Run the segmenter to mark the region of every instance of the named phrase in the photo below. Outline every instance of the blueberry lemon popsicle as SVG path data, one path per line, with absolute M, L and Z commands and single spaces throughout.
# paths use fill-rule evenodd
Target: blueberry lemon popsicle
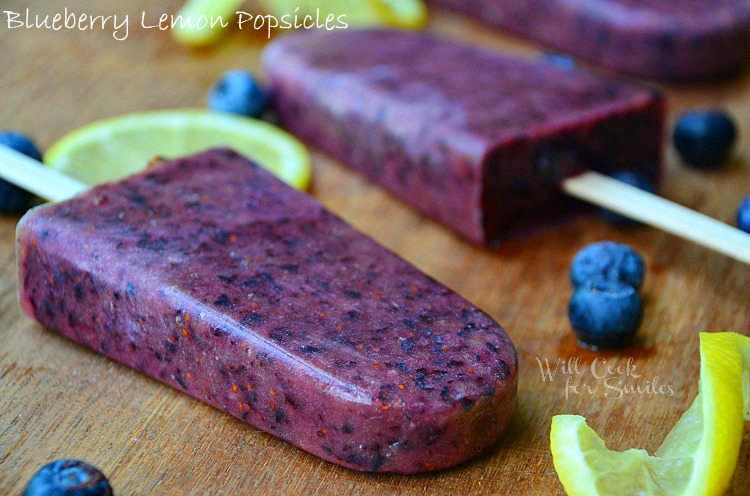
M 264 54 L 264 66 L 271 79 L 275 104 L 284 127 L 361 172 L 422 211 L 479 244 L 488 244 L 529 228 L 554 221 L 579 204 L 566 198 L 558 188 L 562 179 L 588 169 L 608 171 L 624 168 L 638 170 L 654 181 L 659 173 L 664 107 L 662 98 L 656 92 L 583 72 L 566 71 L 544 62 L 530 62 L 427 35 L 385 30 L 292 34 L 270 44 Z
M 296 191 L 230 150 L 219 149 L 183 159 L 158 163 L 142 174 L 94 188 L 70 200 L 33 209 L 18 226 L 19 293 L 23 310 L 46 327 L 241 419 L 322 458 L 355 470 L 406 473 L 434 470 L 461 463 L 491 446 L 507 425 L 516 405 L 517 360 L 514 348 L 504 330 L 483 312 L 339 219 L 306 194 Z
M 741 70 L 750 53 L 750 4 L 742 0 L 531 0 L 518 1 L 498 0 L 430 0 L 436 4 L 443 5 L 524 37 L 573 54 L 593 63 L 618 71 L 645 77 L 668 80 L 696 80 L 724 75 Z

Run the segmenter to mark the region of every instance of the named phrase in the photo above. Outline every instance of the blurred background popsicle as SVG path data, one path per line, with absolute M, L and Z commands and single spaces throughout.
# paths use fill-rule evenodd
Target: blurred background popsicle
M 750 20 L 750 6 L 747 2 L 735 0 L 715 0 L 710 2 L 689 0 L 676 2 L 668 0 L 527 0 L 523 1 L 489 0 L 466 1 L 462 0 L 428 0 L 433 4 L 445 6 L 522 37 L 571 54 L 587 61 L 615 71 L 655 79 L 685 81 L 720 77 L 739 72 L 746 62 L 749 54 Z

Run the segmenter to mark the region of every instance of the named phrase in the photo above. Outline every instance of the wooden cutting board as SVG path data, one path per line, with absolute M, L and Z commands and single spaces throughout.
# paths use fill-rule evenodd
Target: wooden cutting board
M 520 362 L 519 407 L 507 434 L 493 451 L 463 466 L 433 474 L 406 476 L 360 474 L 329 464 L 223 413 L 55 335 L 25 317 L 17 305 L 14 232 L 17 216 L 0 217 L 0 494 L 18 494 L 35 471 L 50 460 L 67 457 L 85 459 L 104 470 L 118 494 L 428 494 L 562 494 L 549 451 L 549 422 L 554 414 L 572 413 L 586 416 L 612 449 L 639 447 L 653 451 L 695 397 L 699 378 L 698 331 L 750 331 L 750 267 L 649 228 L 618 229 L 591 215 L 546 232 L 507 242 L 497 252 L 475 248 L 322 154 L 314 153 L 314 196 L 350 222 L 487 311 L 507 329 L 517 348 Z M 0 127 L 26 130 L 46 148 L 62 135 L 93 120 L 139 110 L 204 106 L 208 86 L 222 70 L 239 67 L 255 70 L 266 35 L 234 30 L 223 44 L 209 50 L 192 51 L 174 43 L 166 32 L 138 28 L 143 10 L 151 20 L 180 7 L 178 0 L 117 2 L 40 0 L 5 0 L 2 9 L 43 14 L 70 11 L 98 14 L 131 14 L 129 38 L 117 42 L 110 31 L 8 29 L 3 15 L 1 19 Z M 629 243 L 647 257 L 649 274 L 643 291 L 646 311 L 638 348 L 616 354 L 596 355 L 576 348 L 566 315 L 570 287 L 566 273 L 572 256 L 585 244 L 606 239 Z M 717 104 L 728 108 L 743 128 L 737 159 L 721 171 L 702 173 L 683 167 L 669 147 L 663 196 L 730 223 L 742 198 L 750 192 L 750 165 L 746 157 L 750 135 L 750 79 L 746 76 L 728 82 L 668 88 L 671 124 L 682 109 Z M 532 57 L 538 49 L 442 11 L 435 11 L 429 29 L 455 37 Z M 746 436 L 730 494 L 750 494 L 750 439 Z M 544 380 L 538 363 L 580 357 L 579 370 Z M 625 366 L 630 358 L 636 375 L 613 371 L 608 384 L 641 388 L 641 393 L 625 394 L 606 388 L 605 366 Z

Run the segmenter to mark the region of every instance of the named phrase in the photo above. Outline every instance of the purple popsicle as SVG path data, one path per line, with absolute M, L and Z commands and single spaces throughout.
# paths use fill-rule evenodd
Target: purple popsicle
M 543 62 L 530 62 L 427 35 L 397 31 L 375 30 L 289 35 L 267 46 L 263 64 L 271 79 L 274 98 L 282 126 L 374 180 L 405 201 L 478 244 L 490 244 L 514 234 L 558 221 L 580 205 L 564 196 L 559 187 L 563 179 L 591 169 L 605 172 L 620 169 L 638 170 L 653 181 L 658 180 L 661 155 L 664 104 L 661 96 L 653 91 L 588 73 L 563 70 Z
M 184 159 L 159 163 L 145 172 L 116 183 L 96 187 L 68 201 L 42 206 L 28 213 L 18 226 L 19 295 L 24 312 L 50 329 L 224 411 L 324 459 L 355 470 L 408 473 L 440 469 L 471 459 L 493 444 L 509 422 L 516 403 L 517 359 L 512 343 L 501 327 L 477 308 L 337 218 L 306 194 L 293 190 L 256 165 L 227 150 L 216 150 Z
M 750 4 L 741 0 L 529 0 L 518 1 L 497 0 L 430 0 L 431 2 L 445 6 L 521 36 L 569 53 L 593 63 L 621 72 L 649 78 L 669 80 L 690 80 L 711 78 L 738 72 L 747 60 L 750 52 Z

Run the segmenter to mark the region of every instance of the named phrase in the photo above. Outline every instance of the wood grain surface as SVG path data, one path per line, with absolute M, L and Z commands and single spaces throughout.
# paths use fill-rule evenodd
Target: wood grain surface
M 39 466 L 64 456 L 84 459 L 100 467 L 111 479 L 117 495 L 248 494 L 562 494 L 549 451 L 549 422 L 554 414 L 572 413 L 586 416 L 612 449 L 639 447 L 653 451 L 695 396 L 699 378 L 698 331 L 750 331 L 750 267 L 649 228 L 616 229 L 592 214 L 534 236 L 508 241 L 495 252 L 475 248 L 337 163 L 314 152 L 314 196 L 351 223 L 484 309 L 506 328 L 517 348 L 520 362 L 519 407 L 508 432 L 493 451 L 460 467 L 432 474 L 409 476 L 360 474 L 329 464 L 223 413 L 58 336 L 25 318 L 17 304 L 14 232 L 17 216 L 0 217 L 0 494 L 18 494 Z M 44 148 L 66 133 L 93 120 L 139 110 L 203 106 L 209 84 L 226 68 L 256 69 L 266 36 L 236 29 L 216 48 L 194 51 L 175 44 L 165 31 L 138 29 L 141 11 L 152 17 L 178 9 L 180 1 L 4 0 L 0 9 L 46 14 L 70 10 L 91 13 L 129 13 L 132 18 L 128 40 L 117 42 L 107 31 L 12 29 L 0 22 L 0 128 L 16 128 L 32 134 Z M 576 348 L 565 312 L 571 291 L 566 273 L 572 256 L 585 244 L 606 239 L 628 243 L 645 255 L 649 267 L 644 293 L 646 313 L 637 348 L 619 353 L 598 355 Z M 668 88 L 671 127 L 677 114 L 690 106 L 722 105 L 729 109 L 743 129 L 736 159 L 723 170 L 705 173 L 684 168 L 668 146 L 663 196 L 730 223 L 742 198 L 750 192 L 750 165 L 747 158 L 750 127 L 750 78 L 746 75 L 725 82 Z M 539 49 L 436 9 L 428 28 L 446 35 L 533 57 Z M 625 365 L 630 357 L 640 377 L 613 374 L 613 380 L 644 389 L 655 380 L 672 388 L 675 394 L 605 394 L 604 379 L 596 379 L 590 366 L 598 356 L 611 365 Z M 538 362 L 580 357 L 579 374 L 571 374 L 569 383 L 593 387 L 573 394 L 560 371 L 553 381 L 543 381 Z M 729 495 L 750 494 L 750 436 L 746 435 Z

